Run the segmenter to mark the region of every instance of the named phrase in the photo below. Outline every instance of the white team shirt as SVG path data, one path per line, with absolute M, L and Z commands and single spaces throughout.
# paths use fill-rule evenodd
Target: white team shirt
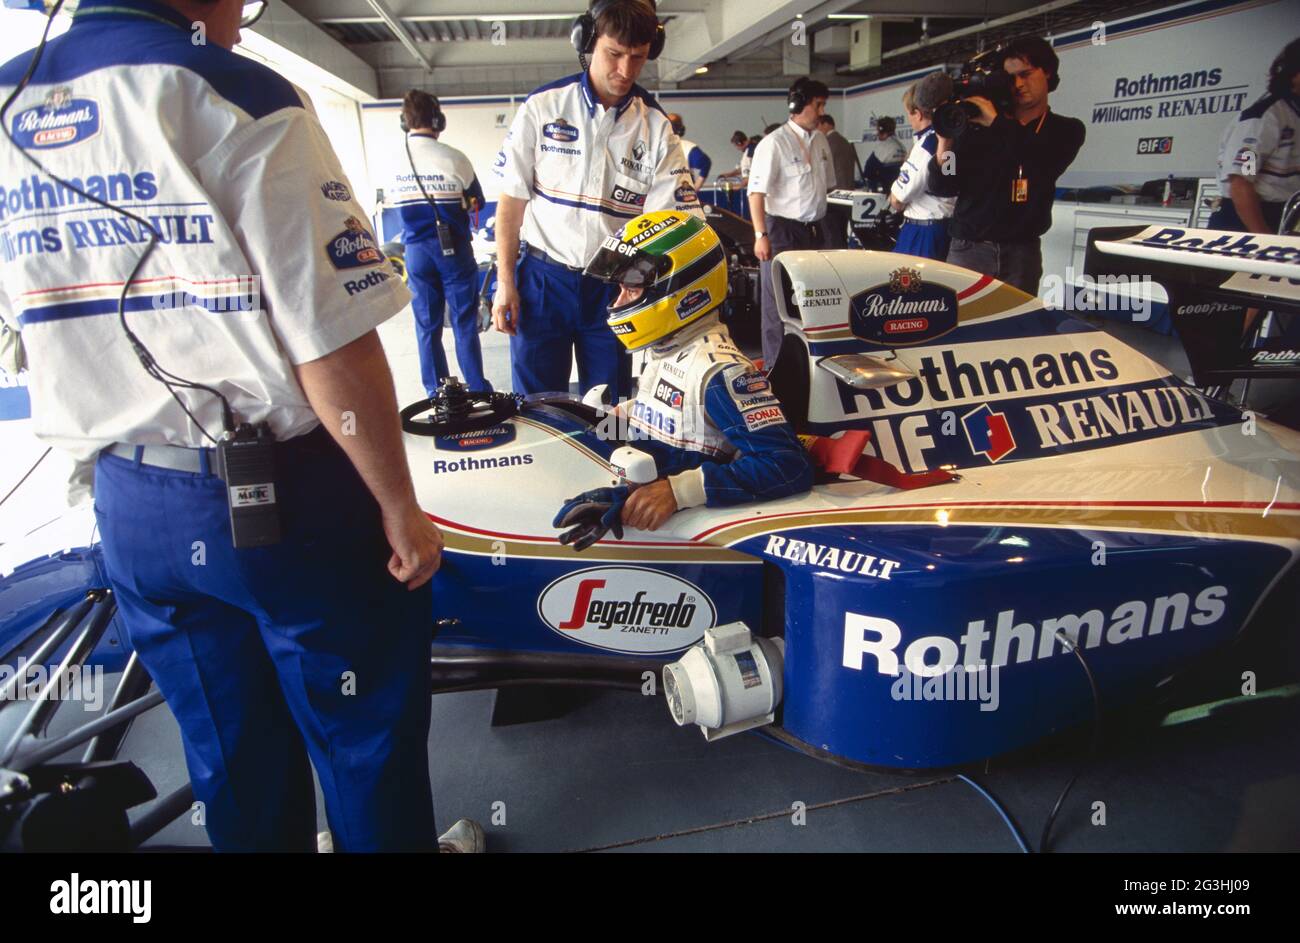
M 586 73 L 578 73 L 535 90 L 520 107 L 494 164 L 502 194 L 529 201 L 521 228 L 520 239 L 566 265 L 585 266 L 605 239 L 622 229 L 629 220 L 649 211 L 674 209 L 704 217 L 679 140 L 657 102 L 638 85 L 617 108 L 604 108 L 590 88 Z
M 956 197 L 937 197 L 927 193 L 928 167 L 937 142 L 935 130 L 929 126 L 916 136 L 911 150 L 891 188 L 890 195 L 904 205 L 904 215 L 906 219 L 925 220 L 945 219 L 952 216 L 956 201 Z
M 881 164 L 894 165 L 904 162 L 908 154 L 908 150 L 895 135 L 891 135 L 884 140 L 876 139 L 867 143 L 868 159 L 873 153 Z
M 384 202 L 387 207 L 396 208 L 413 205 L 428 205 L 423 192 L 441 206 L 465 208 L 476 176 L 470 161 L 463 152 L 426 134 L 411 134 L 407 136 L 411 155 L 408 160 L 405 146 L 395 155 L 390 155 L 391 163 L 384 179 Z M 421 178 L 417 182 L 412 167 L 413 162 Z
M 1236 120 L 1225 129 L 1221 137 L 1218 164 L 1218 178 L 1221 193 L 1227 198 L 1230 193 L 1230 175 L 1239 175 L 1252 180 L 1261 201 L 1279 203 L 1285 201 L 1300 188 L 1300 144 L 1296 141 L 1300 133 L 1300 101 L 1293 97 L 1267 95 L 1243 111 Z
M 135 16 L 130 0 L 102 6 L 84 0 L 71 29 L 49 43 L 39 72 L 8 112 L 21 140 L 49 170 L 149 221 L 162 237 L 127 293 L 127 323 L 164 369 L 223 392 L 241 421 L 268 421 L 278 440 L 304 434 L 320 424 L 293 373 L 293 366 L 317 359 L 353 341 L 402 309 L 410 297 L 362 221 L 365 217 L 306 95 L 264 65 L 213 45 L 193 46 L 188 19 Z M 41 176 L 12 146 L 0 147 L 0 317 L 19 327 L 27 353 L 34 434 L 82 462 L 82 477 L 99 451 L 111 443 L 212 445 L 164 387 L 146 374 L 118 321 L 117 297 L 146 243 L 140 226 Z M 203 390 L 177 391 L 210 435 L 222 432 L 219 400 Z M 0 70 L 0 99 L 10 94 L 31 55 L 26 52 Z
M 819 221 L 825 214 L 827 205 L 826 196 L 835 178 L 830 149 L 825 136 L 820 130 L 806 131 L 791 119 L 761 140 L 755 150 L 750 164 L 748 192 L 766 194 L 765 213 L 803 222 Z

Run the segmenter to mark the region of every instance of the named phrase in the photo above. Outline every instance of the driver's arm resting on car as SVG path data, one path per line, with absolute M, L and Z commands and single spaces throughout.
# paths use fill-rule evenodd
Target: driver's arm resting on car
M 718 372 L 708 382 L 705 389 L 704 405 L 710 420 L 738 450 L 737 456 L 727 464 L 705 460 L 697 467 L 667 476 L 679 510 L 696 506 L 724 507 L 756 501 L 772 500 L 806 492 L 812 487 L 814 474 L 810 460 L 770 389 L 744 395 L 737 393 L 734 381 L 745 376 L 762 376 L 738 365 Z

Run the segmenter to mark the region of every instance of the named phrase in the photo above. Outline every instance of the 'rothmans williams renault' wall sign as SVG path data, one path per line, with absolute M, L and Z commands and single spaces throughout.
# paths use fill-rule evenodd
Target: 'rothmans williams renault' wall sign
M 911 346 L 933 339 L 954 329 L 957 324 L 958 302 L 954 291 L 944 286 L 924 281 L 919 270 L 903 267 L 892 272 L 889 283 L 875 286 L 852 297 L 849 322 L 852 333 L 862 340 L 889 346 Z

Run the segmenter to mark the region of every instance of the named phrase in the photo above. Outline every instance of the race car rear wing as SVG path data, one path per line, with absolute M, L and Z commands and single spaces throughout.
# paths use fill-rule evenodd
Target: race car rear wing
M 1154 225 L 1096 228 L 1089 232 L 1084 272 L 1102 283 L 1147 278 L 1163 287 L 1168 294 L 1171 319 L 1185 348 L 1197 386 L 1212 387 L 1240 378 L 1300 378 L 1300 345 L 1277 340 L 1265 341 L 1258 348 L 1242 349 L 1241 341 L 1243 322 L 1247 309 L 1300 312 L 1300 237 L 1234 233 Z

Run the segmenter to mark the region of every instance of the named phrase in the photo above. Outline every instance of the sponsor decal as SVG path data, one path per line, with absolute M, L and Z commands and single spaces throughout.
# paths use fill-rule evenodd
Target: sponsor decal
M 1212 626 L 1227 613 L 1228 588 L 1222 584 L 1203 588 L 1194 596 L 1184 591 L 1123 602 L 1111 609 L 1093 608 L 1081 613 L 1066 613 L 1036 621 L 1018 622 L 1014 608 L 997 612 L 991 633 L 984 618 L 969 621 L 962 636 L 933 635 L 916 638 L 907 645 L 900 660 L 898 652 L 903 640 L 903 629 L 891 619 L 846 611 L 841 664 L 854 671 L 875 670 L 881 675 L 898 676 L 903 668 L 915 675 L 934 678 L 961 664 L 967 671 L 983 667 L 1004 668 L 1012 661 L 1042 660 L 1069 653 L 1056 637 L 1058 630 L 1082 649 L 1094 649 L 1104 644 L 1112 646 L 1191 628 Z
M 565 143 L 571 143 L 578 140 L 580 129 L 568 123 L 562 118 L 558 118 L 543 125 L 543 135 L 549 139 Z
M 622 335 L 634 333 L 635 328 L 631 322 L 620 322 L 622 323 L 611 324 L 610 328 L 613 334 Z
M 633 147 L 631 152 L 633 159 L 639 162 L 643 160 L 647 150 L 645 142 L 639 139 Z
M 1136 236 L 1121 241 L 1128 243 L 1177 250 L 1186 252 L 1259 259 L 1267 261 L 1293 262 L 1300 259 L 1300 244 L 1292 238 L 1292 244 L 1273 242 L 1271 238 L 1285 238 L 1246 233 L 1233 233 L 1188 229 L 1166 226 L 1154 231 L 1155 227 L 1151 227 Z
M 351 193 L 348 187 L 340 181 L 332 180 L 321 185 L 321 191 L 328 200 L 343 202 L 351 199 Z
M 831 288 L 807 288 L 803 290 L 801 298 L 795 299 L 799 307 L 805 309 L 824 306 L 836 306 L 842 303 L 843 293 L 839 288 L 829 287 Z
M 549 144 L 542 142 L 539 146 L 539 151 L 543 153 L 551 153 L 574 157 L 581 156 L 582 152 L 580 148 L 562 146 Z
M 749 409 L 776 404 L 777 400 L 775 396 L 770 394 L 761 394 L 754 396 L 738 396 L 733 393 L 733 401 L 741 412 Z
M 700 311 L 708 305 L 711 299 L 710 293 L 705 289 L 696 289 L 687 293 L 678 303 L 676 307 L 676 312 L 680 320 L 684 320 Z
M 850 311 L 850 329 L 855 336 L 866 341 L 891 345 L 910 345 L 933 339 L 957 327 L 958 302 L 954 291 L 944 286 L 923 282 L 913 269 L 900 269 L 893 272 L 889 285 L 880 285 L 853 296 Z
M 1093 103 L 1092 110 L 1092 124 L 1135 122 L 1233 113 L 1241 110 L 1247 99 L 1248 91 L 1220 90 L 1224 70 L 1216 67 L 1188 72 L 1116 77 L 1112 95 Z
M 1136 154 L 1141 155 L 1163 155 L 1172 153 L 1173 136 L 1165 136 L 1161 137 L 1138 138 Z
M 920 292 L 923 284 L 921 276 L 918 270 L 904 267 L 896 270 L 890 274 L 890 290 L 897 294 L 902 294 Z
M 505 424 L 479 430 L 434 437 L 435 448 L 440 450 L 455 451 L 480 450 L 505 445 L 515 440 L 517 430 L 513 425 Z M 530 464 L 525 460 L 524 464 Z
M 682 380 L 686 380 L 686 371 L 675 363 L 671 361 L 666 361 L 661 364 L 661 370 L 669 375 Z
M 628 415 L 629 421 L 650 431 L 657 431 L 669 436 L 675 436 L 677 432 L 676 420 L 671 416 L 662 413 L 642 400 L 637 399 L 632 401 Z
M 629 244 L 634 247 L 650 240 L 669 227 L 680 222 L 682 217 L 671 216 L 654 222 L 647 218 L 643 218 L 637 222 L 637 227 L 640 231 L 632 236 Z
M 52 90 L 43 104 L 22 111 L 13 116 L 11 127 L 12 135 L 19 147 L 38 149 L 55 149 L 88 140 L 99 132 L 101 125 L 99 105 L 94 99 L 73 97 L 70 88 L 59 87 Z
M 1015 450 L 1016 444 L 1005 413 L 995 412 L 985 403 L 976 409 L 963 415 L 962 422 L 973 453 L 983 455 L 994 464 Z
M 326 253 L 332 265 L 339 270 L 361 267 L 380 263 L 385 259 L 371 235 L 357 218 L 349 217 L 345 222 L 345 229 L 333 237 L 325 246 Z
M 1246 306 L 1215 301 L 1211 302 L 1182 305 L 1174 309 L 1174 316 L 1191 316 L 1221 314 L 1241 314 Z
M 780 406 L 771 406 L 758 408 L 742 413 L 745 420 L 746 426 L 749 431 L 757 431 L 778 424 L 786 423 L 786 419 Z
M 694 202 L 698 202 L 698 195 L 696 190 L 691 184 L 683 183 L 676 188 L 674 194 L 674 198 L 676 202 L 686 204 Z
M 1256 157 L 1256 153 L 1252 147 L 1247 146 L 1238 150 L 1234 156 L 1233 163 L 1238 164 L 1253 163 Z
M 637 192 L 618 186 L 614 186 L 611 192 L 611 198 L 616 202 L 637 206 L 643 206 L 646 198 L 646 194 Z
M 360 293 L 391 278 L 391 274 L 382 270 L 374 270 L 362 279 L 344 282 L 344 287 L 349 296 Z
M 897 407 L 916 407 L 928 398 L 928 405 L 952 404 L 997 396 L 1120 380 L 1120 371 L 1109 348 L 1097 347 L 1087 350 L 1073 349 L 1016 356 L 976 359 L 968 347 L 958 346 L 943 349 L 907 360 L 918 376 L 882 389 L 855 390 L 842 383 L 837 384 L 845 414 L 859 412 L 859 403 L 865 403 L 870 413 Z
M 266 505 L 276 503 L 274 483 L 268 482 L 257 484 L 232 486 L 229 488 L 231 508 Z
M 749 371 L 731 379 L 731 388 L 735 393 L 743 395 L 754 394 L 771 390 L 770 384 L 766 376 L 757 371 Z
M 764 550 L 764 554 L 781 558 L 801 566 L 805 565 L 850 574 L 858 574 L 889 581 L 892 572 L 900 566 L 900 562 L 879 557 L 875 555 L 778 535 L 769 535 Z
M 1258 350 L 1253 353 L 1251 360 L 1254 364 L 1287 364 L 1300 362 L 1300 351 L 1296 350 L 1282 349 L 1284 350 Z
M 535 459 L 532 454 L 526 453 L 507 456 L 478 458 L 467 457 L 456 460 L 444 460 L 440 459 L 432 461 L 432 471 L 437 474 L 494 469 L 531 465 Z
M 666 572 L 637 567 L 608 567 L 584 569 L 565 575 L 548 585 L 537 601 L 539 619 L 559 635 L 582 644 L 614 651 L 645 653 L 665 653 L 679 650 L 697 642 L 716 621 L 716 609 L 711 599 L 694 584 Z
M 504 167 L 506 163 L 506 156 L 504 151 L 499 151 L 493 162 L 493 167 L 499 170 L 499 169 Z
M 682 390 L 667 381 L 660 379 L 657 383 L 653 394 L 654 398 L 674 409 L 681 409 L 684 402 L 684 394 Z

